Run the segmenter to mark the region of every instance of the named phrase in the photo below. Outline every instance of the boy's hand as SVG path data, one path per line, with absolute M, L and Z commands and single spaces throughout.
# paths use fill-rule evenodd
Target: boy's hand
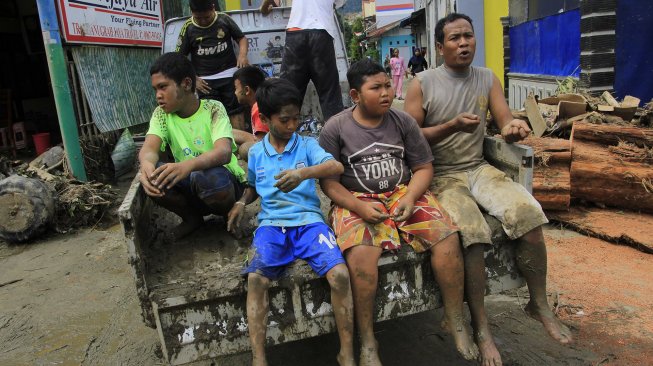
M 525 121 L 517 119 L 513 119 L 513 120 L 503 127 L 501 131 L 501 135 L 507 143 L 517 142 L 529 136 L 531 132 L 531 130 Z
M 397 205 L 391 214 L 394 221 L 401 222 L 406 220 L 411 217 L 413 212 L 414 206 L 414 202 L 410 199 L 400 199 Z
M 192 171 L 191 166 L 185 162 L 178 163 L 170 163 L 159 166 L 152 174 L 155 178 L 153 184 L 160 190 L 171 188 L 180 181 L 187 177 Z
M 304 179 L 301 169 L 292 169 L 283 171 L 274 177 L 277 181 L 274 186 L 283 192 L 287 193 L 291 191 L 297 187 Z
M 236 234 L 236 230 L 239 228 L 242 218 L 244 214 L 244 209 L 245 205 L 241 201 L 237 201 L 228 213 L 227 230 L 233 234 Z
M 153 173 L 155 169 L 154 165 L 147 161 L 142 161 L 140 169 L 139 180 L 144 189 L 145 193 L 150 196 L 156 197 L 160 197 L 164 196 L 164 192 L 158 189 L 153 183 L 151 179 L 154 176 Z
M 359 207 L 355 212 L 365 221 L 374 224 L 376 224 L 384 221 L 391 216 L 381 211 L 379 207 L 370 202 L 361 201 L 357 203 Z
M 210 93 L 211 89 L 208 84 L 205 80 L 199 77 L 196 77 L 196 89 L 200 92 L 204 94 L 206 94 Z
M 467 113 L 462 113 L 455 117 L 454 122 L 455 127 L 457 131 L 460 131 L 468 133 L 473 133 L 480 124 L 480 119 L 478 115 Z

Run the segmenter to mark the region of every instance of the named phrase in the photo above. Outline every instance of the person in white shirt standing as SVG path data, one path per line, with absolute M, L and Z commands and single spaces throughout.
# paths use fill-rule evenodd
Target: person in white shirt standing
M 333 42 L 336 37 L 338 30 L 334 15 L 334 9 L 343 5 L 345 0 L 293 0 L 290 17 L 287 27 L 285 44 L 281 67 L 281 78 L 291 81 L 299 90 L 304 97 L 309 80 L 313 81 L 318 94 L 323 116 L 325 121 L 344 109 Z M 280 5 L 274 0 L 263 0 L 260 10 L 264 15 L 268 15 L 274 7 Z

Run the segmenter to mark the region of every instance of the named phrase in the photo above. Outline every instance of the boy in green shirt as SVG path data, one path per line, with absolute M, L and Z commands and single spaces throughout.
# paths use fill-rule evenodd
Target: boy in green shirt
M 153 113 L 144 144 L 139 154 L 140 170 L 140 181 L 145 191 L 156 203 L 180 216 L 183 222 L 174 230 L 174 238 L 181 238 L 203 224 L 203 216 L 209 214 L 226 215 L 242 194 L 246 177 L 235 156 L 236 146 L 233 140 L 232 127 L 224 107 L 220 102 L 212 100 L 199 100 L 195 94 L 196 75 L 190 61 L 181 54 L 173 52 L 161 55 L 150 68 L 152 86 L 155 90 L 158 106 Z M 159 161 L 159 154 L 165 150 L 166 146 L 170 146 L 175 162 L 163 163 Z

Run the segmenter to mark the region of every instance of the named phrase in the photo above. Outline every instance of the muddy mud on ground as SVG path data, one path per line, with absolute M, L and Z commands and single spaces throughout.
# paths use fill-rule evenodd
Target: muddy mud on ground
M 67 235 L 54 235 L 30 244 L 17 246 L 0 243 L 0 365 L 164 365 L 156 331 L 145 326 L 142 320 L 135 286 L 120 228 L 116 225 L 104 230 L 83 230 Z M 549 256 L 549 284 L 550 300 L 565 323 L 571 326 L 576 342 L 569 346 L 561 346 L 548 337 L 540 325 L 525 314 L 522 308 L 526 303 L 528 294 L 525 289 L 486 298 L 491 327 L 505 365 L 653 365 L 653 293 L 649 288 L 653 280 L 653 256 L 569 232 L 551 229 L 546 231 Z M 380 353 L 385 365 L 475 365 L 460 358 L 449 335 L 440 328 L 441 311 L 432 311 L 377 324 L 374 329 L 381 346 Z M 268 348 L 271 364 L 292 366 L 307 365 L 334 365 L 339 346 L 336 333 Z M 217 364 L 238 366 L 249 364 L 247 354 L 231 357 Z M 211 266 L 221 265 L 221 261 L 204 259 L 199 259 L 205 266 L 192 265 L 202 273 L 212 272 Z M 204 243 L 201 250 L 212 255 L 210 243 Z M 152 273 L 161 276 L 159 284 L 166 281 L 165 272 Z M 308 273 L 292 273 L 300 278 Z M 210 280 L 209 275 L 196 277 Z

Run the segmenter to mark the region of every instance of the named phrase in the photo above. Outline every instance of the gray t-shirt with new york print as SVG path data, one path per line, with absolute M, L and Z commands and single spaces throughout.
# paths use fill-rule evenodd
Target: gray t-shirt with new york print
M 381 193 L 393 190 L 397 185 L 408 183 L 411 177 L 411 168 L 432 162 L 433 158 L 428 144 L 415 120 L 406 113 L 391 108 L 384 116 L 382 123 L 376 128 L 365 127 L 356 122 L 353 116 L 354 106 L 334 116 L 327 122 L 320 135 L 319 142 L 322 147 L 344 165 L 345 171 L 340 177 L 340 183 L 349 190 L 359 192 Z

